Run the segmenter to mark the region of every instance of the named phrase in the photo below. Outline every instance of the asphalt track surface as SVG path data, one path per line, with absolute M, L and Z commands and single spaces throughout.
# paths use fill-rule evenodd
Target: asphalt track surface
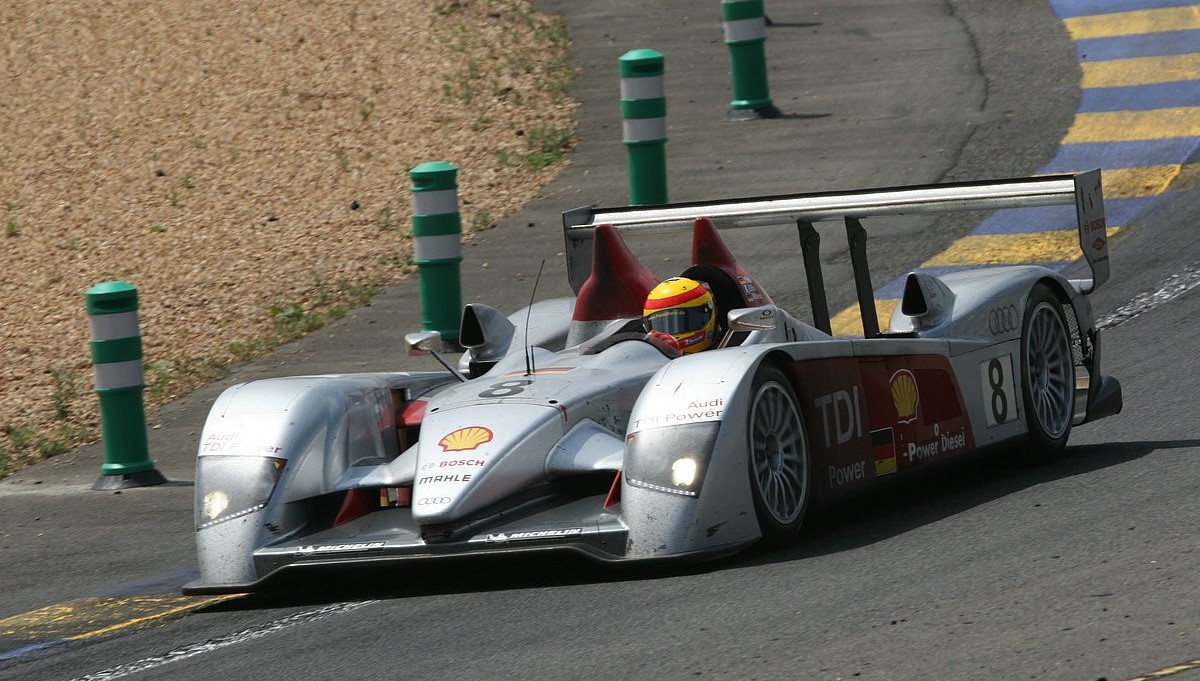
M 562 559 L 467 563 L 386 573 L 344 573 L 291 583 L 282 594 L 208 601 L 178 597 L 178 587 L 193 576 L 190 479 L 195 440 L 207 405 L 225 385 L 265 375 L 419 366 L 401 355 L 399 336 L 418 325 L 413 284 L 396 287 L 345 320 L 163 410 L 151 432 L 151 449 L 172 486 L 107 494 L 85 492 L 99 468 L 98 449 L 88 447 L 0 483 L 0 676 L 6 679 L 447 678 L 1131 679 L 1145 676 L 1200 679 L 1200 569 L 1196 533 L 1200 438 L 1193 398 L 1199 392 L 1194 321 L 1200 311 L 1200 250 L 1194 244 L 1200 206 L 1193 193 L 1178 192 L 1150 205 L 1112 239 L 1113 279 L 1092 298 L 1107 323 L 1103 348 L 1105 368 L 1124 382 L 1125 412 L 1076 430 L 1063 461 L 1032 469 L 1008 463 L 1003 453 L 936 469 L 902 485 L 813 514 L 797 546 L 698 566 L 616 572 Z M 701 13 L 691 2 L 558 1 L 538 4 L 565 16 L 575 41 L 581 143 L 569 170 L 532 206 L 468 246 L 463 270 L 467 297 L 514 310 L 528 298 L 538 258 L 548 258 L 538 297 L 565 294 L 557 213 L 566 206 L 622 204 L 625 192 L 614 60 L 628 48 L 652 46 L 667 54 L 672 200 L 1023 175 L 1051 164 L 1094 92 L 1082 91 L 1077 55 L 1060 18 L 1075 3 L 1034 1 L 824 0 L 770 4 L 771 93 L 787 118 L 753 123 L 720 123 L 728 96 L 716 5 Z M 878 282 L 935 257 L 976 227 L 975 224 L 900 224 L 871 237 Z M 791 264 L 776 241 L 745 237 L 730 245 L 778 300 Z M 850 287 L 831 276 L 835 308 L 851 299 Z M 1103 12 L 1148 4 L 1131 0 L 1094 0 Z M 845 256 L 832 245 L 825 258 L 832 267 Z M 647 261 L 660 273 L 678 261 Z

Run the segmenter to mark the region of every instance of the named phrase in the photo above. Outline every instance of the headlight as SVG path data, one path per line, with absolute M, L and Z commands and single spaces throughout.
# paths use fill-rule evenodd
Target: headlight
M 720 426 L 720 422 L 706 422 L 639 431 L 628 438 L 624 466 L 624 476 L 627 482 L 634 486 L 666 493 L 692 497 L 698 496 L 703 483 L 707 467 Z
M 693 458 L 685 456 L 675 460 L 671 467 L 673 484 L 684 489 L 690 488 L 696 482 L 698 467 L 697 461 Z
M 195 527 L 199 530 L 248 515 L 265 507 L 276 484 L 285 463 L 284 459 L 254 456 L 203 456 L 198 459 L 195 507 Z

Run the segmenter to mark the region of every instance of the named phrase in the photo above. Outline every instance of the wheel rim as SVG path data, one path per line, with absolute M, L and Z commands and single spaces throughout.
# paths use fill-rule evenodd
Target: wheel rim
M 808 485 L 808 466 L 805 438 L 801 422 L 789 393 L 777 383 L 769 382 L 761 385 L 755 396 L 750 421 L 751 459 L 755 469 L 755 481 L 766 509 L 777 522 L 784 524 L 794 521 L 800 514 L 805 504 Z
M 1027 376 L 1035 414 L 1037 421 L 1048 436 L 1053 439 L 1061 437 L 1070 425 L 1073 409 L 1073 361 L 1063 325 L 1055 309 L 1049 303 L 1041 303 L 1036 307 L 1030 320 L 1029 331 L 1026 338 Z

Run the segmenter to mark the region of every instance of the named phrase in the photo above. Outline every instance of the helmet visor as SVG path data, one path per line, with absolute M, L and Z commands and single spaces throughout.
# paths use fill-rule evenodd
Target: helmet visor
M 690 333 L 705 329 L 711 321 L 713 307 L 709 304 L 699 306 L 658 310 L 645 317 L 645 322 L 648 330 L 655 330 L 673 335 Z

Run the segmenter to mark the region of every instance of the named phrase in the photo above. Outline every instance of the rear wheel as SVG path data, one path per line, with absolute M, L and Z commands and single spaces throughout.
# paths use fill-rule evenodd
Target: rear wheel
M 759 369 L 752 386 L 752 397 L 748 417 L 749 463 L 752 497 L 765 542 L 777 545 L 792 541 L 799 531 L 809 502 L 811 483 L 809 451 L 803 423 L 794 393 L 784 373 L 777 366 L 766 364 Z
M 1026 306 L 1023 322 L 1021 343 L 1022 391 L 1029 433 L 1030 459 L 1047 461 L 1063 453 L 1069 435 L 1074 414 L 1075 386 L 1074 362 L 1061 300 L 1045 285 L 1038 285 L 1032 291 Z

